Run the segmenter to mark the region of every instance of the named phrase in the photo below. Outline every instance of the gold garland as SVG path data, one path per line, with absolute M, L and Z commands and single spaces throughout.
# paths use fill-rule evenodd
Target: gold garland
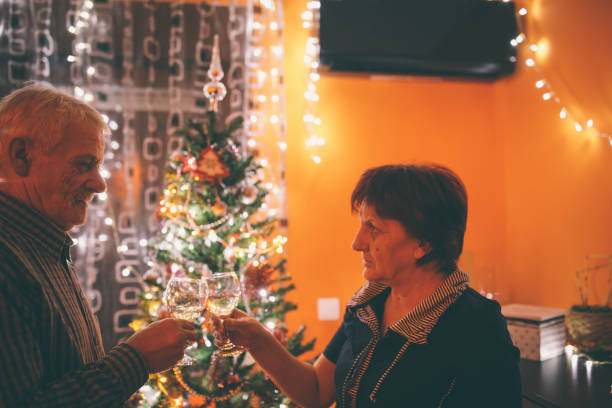
M 241 387 L 240 385 L 230 391 L 225 396 L 214 397 L 199 393 L 187 384 L 182 377 L 182 372 L 180 366 L 176 366 L 173 368 L 173 372 L 177 380 L 181 385 L 188 393 L 201 398 L 209 399 L 210 401 L 219 402 L 226 401 L 234 396 L 240 391 Z

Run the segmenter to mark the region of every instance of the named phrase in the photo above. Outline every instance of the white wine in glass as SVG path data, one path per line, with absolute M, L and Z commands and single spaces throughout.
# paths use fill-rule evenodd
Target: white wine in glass
M 204 311 L 206 307 L 207 295 L 208 294 L 206 282 L 200 279 L 182 278 L 173 277 L 169 282 L 164 293 L 164 298 L 169 312 L 174 318 L 178 318 L 190 321 L 194 321 L 198 319 Z M 196 361 L 185 354 L 182 360 L 181 359 L 176 365 L 191 365 Z M 188 349 L 194 348 L 192 344 Z
M 225 317 L 229 316 L 238 303 L 240 298 L 241 292 L 240 282 L 234 272 L 222 272 L 215 273 L 206 278 L 209 291 L 207 305 L 209 310 L 221 317 Z M 218 345 L 218 349 L 213 354 L 222 357 L 226 357 L 239 354 L 245 351 L 243 347 L 235 345 L 227 338 L 225 343 Z
M 209 296 L 207 303 L 209 310 L 218 315 L 223 316 L 229 316 L 234 308 L 236 307 L 239 301 L 240 294 L 235 295 L 229 295 Z

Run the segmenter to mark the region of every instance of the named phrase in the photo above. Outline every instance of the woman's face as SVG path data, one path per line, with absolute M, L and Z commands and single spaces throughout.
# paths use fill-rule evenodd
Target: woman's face
M 416 267 L 416 261 L 427 253 L 421 246 L 419 241 L 406 232 L 402 224 L 396 220 L 379 218 L 374 208 L 364 202 L 359 209 L 360 227 L 352 244 L 353 249 L 362 253 L 364 269 L 363 274 L 365 279 L 369 281 L 377 281 L 390 286 L 400 281 L 403 275 L 411 273 Z

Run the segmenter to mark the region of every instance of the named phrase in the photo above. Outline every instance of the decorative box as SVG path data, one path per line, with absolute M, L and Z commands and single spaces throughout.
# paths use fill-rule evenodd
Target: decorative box
M 563 309 L 517 304 L 510 304 L 502 307 L 502 313 L 507 321 L 508 329 L 514 345 L 520 349 L 522 359 L 541 361 L 563 354 L 566 342 L 565 317 L 567 311 Z

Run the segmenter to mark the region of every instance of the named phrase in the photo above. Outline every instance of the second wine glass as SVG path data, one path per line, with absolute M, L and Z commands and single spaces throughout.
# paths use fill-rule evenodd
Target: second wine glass
M 182 278 L 173 277 L 169 282 L 164 293 L 164 298 L 169 312 L 174 318 L 178 318 L 190 321 L 196 321 L 205 310 L 208 292 L 206 282 L 200 279 Z M 194 363 L 194 359 L 185 354 L 182 360 L 177 363 L 179 365 L 190 365 Z M 193 344 L 184 351 L 193 349 Z
M 205 279 L 208 285 L 209 293 L 207 304 L 210 311 L 220 316 L 221 318 L 229 316 L 238 303 L 241 295 L 241 289 L 239 280 L 234 272 L 222 272 L 215 273 Z M 236 355 L 246 351 L 243 347 L 235 345 L 226 337 L 226 341 L 221 344 L 217 344 L 218 348 L 214 353 L 216 356 L 225 357 Z

